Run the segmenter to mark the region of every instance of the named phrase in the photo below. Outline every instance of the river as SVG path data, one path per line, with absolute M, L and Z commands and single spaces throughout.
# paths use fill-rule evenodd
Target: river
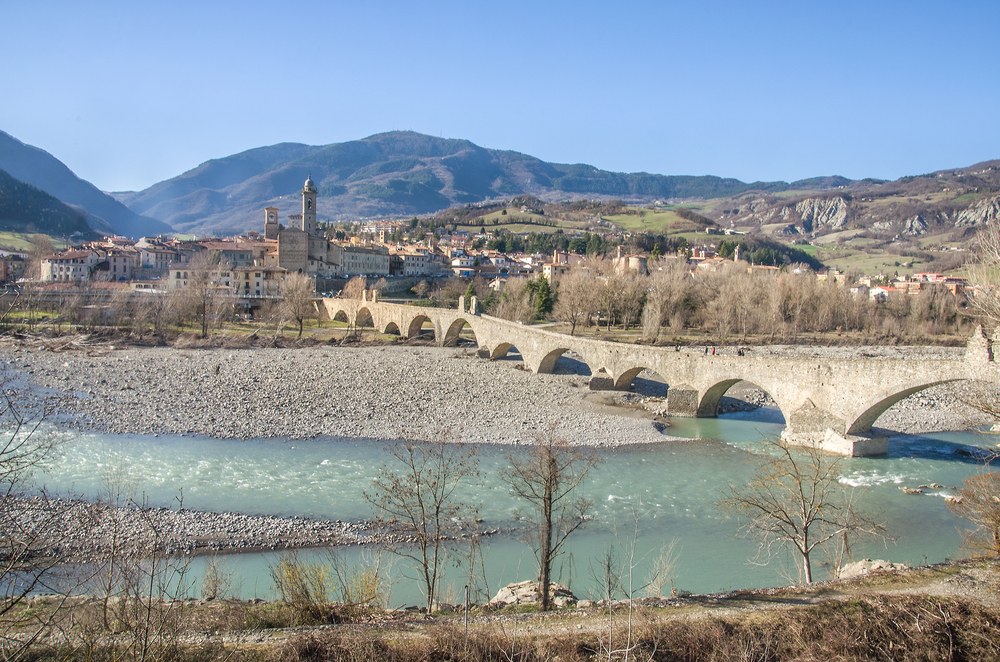
M 781 433 L 780 413 L 764 409 L 748 415 L 735 414 L 714 419 L 671 419 L 670 433 L 689 440 L 595 450 L 602 460 L 581 491 L 594 502 L 594 520 L 573 536 L 556 572 L 557 580 L 570 584 L 579 596 L 594 595 L 598 561 L 611 548 L 622 564 L 634 546 L 633 588 L 638 595 L 656 559 L 672 546 L 672 569 L 664 588 L 703 593 L 790 583 L 796 572 L 788 559 L 753 565 L 756 543 L 737 534 L 738 522 L 717 506 L 731 485 L 745 485 L 752 472 L 754 456 L 769 451 L 766 441 Z M 328 438 L 304 440 L 222 440 L 192 437 L 67 434 L 59 454 L 36 478 L 52 492 L 98 498 L 110 473 L 125 474 L 151 505 L 194 509 L 357 521 L 371 519 L 371 508 L 363 497 L 378 467 L 390 460 L 387 441 Z M 855 558 L 882 558 L 913 565 L 960 557 L 962 523 L 947 510 L 945 499 L 967 477 L 983 468 L 967 451 L 996 444 L 995 436 L 970 432 L 891 437 L 887 458 L 844 458 L 841 483 L 855 490 L 858 503 L 886 523 L 891 542 L 868 541 L 853 550 Z M 461 497 L 478 505 L 484 528 L 501 528 L 501 533 L 485 539 L 482 594 L 493 593 L 504 584 L 535 575 L 534 554 L 513 530 L 520 526 L 520 505 L 496 476 L 517 447 L 481 445 L 476 448 L 483 477 Z M 238 553 L 220 557 L 220 569 L 231 577 L 233 591 L 241 597 L 274 597 L 269 570 L 280 553 Z M 390 604 L 419 604 L 419 591 L 408 570 L 397 561 Z M 466 577 L 460 569 L 451 568 L 443 596 L 457 600 Z M 898 488 L 933 483 L 946 486 L 923 495 L 906 494 Z M 354 547 L 343 552 L 350 561 L 373 552 Z M 192 561 L 194 577 L 205 567 L 206 556 Z M 324 551 L 301 552 L 304 559 L 323 559 Z M 818 577 L 828 576 L 830 567 L 819 563 Z

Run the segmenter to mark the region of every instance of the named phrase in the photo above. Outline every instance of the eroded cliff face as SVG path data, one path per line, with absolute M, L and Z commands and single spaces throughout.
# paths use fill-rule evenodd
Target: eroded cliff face
M 1000 217 L 1000 194 L 992 197 L 983 199 L 958 212 L 955 216 L 954 223 L 956 227 L 978 226 L 988 223 L 996 223 Z
M 820 228 L 837 230 L 844 227 L 850 222 L 849 203 L 845 198 L 840 196 L 830 198 L 818 197 L 810 197 L 791 204 L 782 204 L 779 199 L 771 196 L 744 197 L 739 200 L 740 205 L 726 210 L 723 219 L 737 225 L 755 224 L 760 225 L 767 225 L 779 223 L 793 225 L 808 233 Z
M 737 199 L 735 206 L 730 202 L 713 214 L 722 226 L 784 226 L 775 231 L 789 235 L 820 235 L 848 229 L 867 229 L 883 234 L 917 236 L 935 231 L 980 226 L 984 224 L 1000 222 L 1000 193 L 965 204 L 958 202 L 961 198 L 936 202 L 929 202 L 912 197 L 862 197 L 847 195 L 813 196 L 794 201 L 767 195 L 747 196 Z
M 844 229 L 848 224 L 851 216 L 849 203 L 845 198 L 838 196 L 831 198 L 808 198 L 796 204 L 793 209 L 799 217 L 799 224 L 807 232 L 813 232 L 822 229 L 833 231 Z

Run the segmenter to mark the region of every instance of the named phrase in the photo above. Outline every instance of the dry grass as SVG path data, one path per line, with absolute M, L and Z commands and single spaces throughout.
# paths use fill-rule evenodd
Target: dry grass
M 505 611 L 476 610 L 466 627 L 462 614 L 440 614 L 430 617 L 417 613 L 356 610 L 332 624 L 292 627 L 302 616 L 289 604 L 219 600 L 173 603 L 181 628 L 170 637 L 152 643 L 150 659 L 295 661 L 312 660 L 380 661 L 485 660 L 530 662 L 544 660 L 758 660 L 764 662 L 792 660 L 1000 660 L 1000 611 L 996 597 L 997 564 L 978 561 L 957 566 L 882 575 L 801 590 L 748 591 L 734 596 L 694 596 L 675 606 L 614 607 L 614 636 L 610 636 L 607 608 L 569 609 L 546 614 Z M 27 660 L 124 659 L 121 644 L 112 637 L 87 639 L 73 632 L 73 625 L 88 622 L 85 611 L 95 606 L 83 600 L 61 618 L 57 636 L 33 647 Z M 979 576 L 977 591 L 946 589 L 955 577 Z
M 609 659 L 717 661 L 744 660 L 984 660 L 1000 658 L 1000 613 L 965 600 L 902 596 L 874 596 L 848 601 L 833 601 L 816 606 L 782 610 L 755 611 L 740 615 L 719 617 L 709 615 L 679 618 L 664 610 L 642 609 L 634 613 L 631 637 L 626 634 L 620 614 L 617 639 L 609 638 L 596 615 L 581 630 L 535 627 L 530 632 L 522 622 L 520 633 L 513 622 L 474 627 L 467 638 L 460 625 L 450 622 L 421 625 L 420 634 L 329 629 L 302 634 L 287 641 L 281 648 L 280 660 L 397 660 L 401 662 L 424 660 L 586 660 Z

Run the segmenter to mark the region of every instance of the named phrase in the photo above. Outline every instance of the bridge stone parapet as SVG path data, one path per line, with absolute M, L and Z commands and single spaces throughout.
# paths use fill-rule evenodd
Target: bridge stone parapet
M 717 415 L 719 402 L 728 389 L 739 381 L 750 381 L 770 394 L 786 420 L 783 439 L 788 443 L 813 446 L 847 455 L 874 455 L 886 453 L 886 440 L 872 436 L 871 428 L 877 417 L 898 401 L 925 388 L 951 381 L 976 378 L 1000 383 L 1000 373 L 993 359 L 991 341 L 980 328 L 969 341 L 964 354 L 959 350 L 944 356 L 929 356 L 918 351 L 890 356 L 869 355 L 860 347 L 854 356 L 829 358 L 818 354 L 780 355 L 754 351 L 743 356 L 620 343 L 568 335 L 479 314 L 474 300 L 456 310 L 348 299 L 322 299 L 322 305 L 329 319 L 344 319 L 353 326 L 368 319 L 379 332 L 395 332 L 408 339 L 419 334 L 425 325 L 432 325 L 437 345 L 455 345 L 466 326 L 474 334 L 480 358 L 499 359 L 516 347 L 526 367 L 534 373 L 552 373 L 560 356 L 570 351 L 590 367 L 593 387 L 626 390 L 643 370 L 652 370 L 667 382 L 668 411 L 671 415 L 709 417 Z

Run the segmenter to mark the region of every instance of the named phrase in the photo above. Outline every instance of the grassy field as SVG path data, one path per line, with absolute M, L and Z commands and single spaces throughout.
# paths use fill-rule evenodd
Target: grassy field
M 892 275 L 896 273 L 901 275 L 924 271 L 924 262 L 912 257 L 881 252 L 875 253 L 866 253 L 858 251 L 839 249 L 835 252 L 825 253 L 821 251 L 817 257 L 829 267 L 834 268 L 847 272 L 856 272 L 873 275 L 882 274 Z
M 65 240 L 47 235 L 41 234 L 22 233 L 14 232 L 0 232 L 0 249 L 17 252 L 26 252 L 30 251 L 35 241 L 42 240 L 49 240 L 55 248 L 59 249 L 67 247 L 69 245 Z
M 477 233 L 482 230 L 485 231 L 503 229 L 515 234 L 520 234 L 533 233 L 546 234 L 553 233 L 561 229 L 565 231 L 573 226 L 558 226 L 554 227 L 550 226 L 518 223 L 502 223 L 496 225 L 488 224 L 484 226 L 474 225 L 456 225 L 457 229 L 465 230 L 471 233 Z
M 669 233 L 678 231 L 691 230 L 692 226 L 691 222 L 684 219 L 672 210 L 657 211 L 642 209 L 636 214 L 622 214 L 603 216 L 604 220 L 612 222 L 626 230 L 640 232 Z
M 495 211 L 478 218 L 472 223 L 457 224 L 457 228 L 471 232 L 477 232 L 481 230 L 502 229 L 515 233 L 552 233 L 558 230 L 586 230 L 586 224 L 564 218 L 519 211 L 507 210 L 506 215 L 501 211 Z

